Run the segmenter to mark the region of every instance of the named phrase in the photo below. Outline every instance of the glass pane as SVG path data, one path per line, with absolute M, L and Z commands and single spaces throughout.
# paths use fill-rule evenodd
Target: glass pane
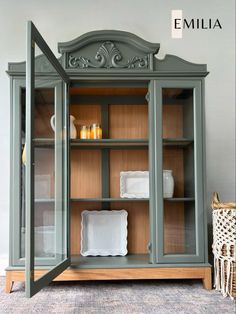
M 55 101 L 54 96 L 54 88 L 35 88 L 35 113 L 34 128 L 36 143 L 34 150 L 35 166 L 34 171 L 35 214 L 35 257 L 55 257 L 55 174 L 55 148 L 54 133 L 50 125 L 50 121 L 54 114 L 54 105 Z M 48 146 L 42 141 L 50 137 L 52 140 Z M 41 139 L 43 140 L 38 144 L 37 148 L 37 142 Z
M 171 138 L 178 139 L 193 139 L 193 89 L 171 88 L 162 88 L 163 94 L 163 138 L 166 139 Z
M 50 144 L 51 148 L 35 148 L 35 257 L 55 257 L 55 177 L 54 173 L 55 163 L 55 151 L 54 144 Z
M 55 101 L 54 88 L 36 88 L 35 91 L 35 121 L 34 119 L 35 127 L 35 138 L 54 138 L 54 135 L 53 126 L 55 123 L 53 117 L 54 113 L 54 105 Z
M 180 201 L 174 201 L 172 202 L 164 200 L 164 254 L 195 254 L 196 249 L 195 232 L 195 206 L 194 202 Z
M 164 88 L 163 91 L 163 179 L 164 228 L 164 254 L 194 254 L 196 250 L 195 231 L 195 215 L 194 159 L 194 130 L 193 107 L 193 89 L 177 88 Z
M 46 263 L 55 265 L 65 258 L 64 232 L 66 228 L 65 211 L 63 197 L 63 178 L 64 138 L 63 129 L 64 123 L 63 119 L 62 84 L 58 81 L 53 84 L 52 80 L 44 81 L 37 76 L 37 72 L 39 68 L 38 64 L 40 59 L 40 63 L 48 61 L 44 55 L 35 58 L 35 84 L 34 97 L 33 126 L 33 133 L 32 131 L 33 143 L 34 165 L 33 169 L 34 197 L 34 239 L 35 265 Z M 36 48 L 37 54 L 42 54 L 39 48 Z
M 55 178 L 54 174 L 55 162 L 55 156 L 54 141 L 50 141 L 49 146 L 44 146 L 43 140 L 49 138 L 53 139 L 54 133 L 50 125 L 50 119 L 54 112 L 54 88 L 35 88 L 35 121 L 34 125 L 36 145 L 34 149 L 35 167 L 34 183 L 35 191 L 35 257 L 55 257 L 55 203 L 54 199 L 55 193 L 55 187 L 54 182 Z M 25 89 L 22 89 L 22 96 L 21 100 L 22 108 L 22 121 L 21 125 L 22 131 L 22 135 L 21 188 L 21 249 L 20 251 L 21 257 L 25 257 L 25 168 L 23 155 L 25 143 Z M 36 260 L 36 265 L 40 265 L 43 260 Z M 37 141 L 41 138 L 41 146 Z M 37 147 L 38 144 L 42 147 Z
M 20 99 L 21 111 L 21 188 L 20 193 L 21 197 L 20 204 L 20 258 L 24 258 L 25 256 L 25 165 L 23 161 L 25 155 L 25 151 L 26 123 L 26 92 L 25 88 L 21 88 L 20 91 L 21 95 Z
M 37 75 L 38 71 L 43 71 L 39 64 L 49 64 L 49 62 L 38 48 L 36 53 L 40 55 L 35 58 L 35 78 L 34 101 L 32 105 L 32 139 L 33 165 L 31 169 L 33 190 L 32 201 L 34 205 L 31 210 L 34 211 L 34 260 L 35 266 L 42 265 L 56 265 L 66 258 L 66 231 L 67 227 L 66 214 L 66 200 L 64 196 L 64 190 L 63 186 L 64 182 L 65 166 L 64 162 L 65 158 L 65 140 L 63 131 L 65 124 L 63 108 L 62 89 L 62 84 L 60 80 L 55 81 L 43 79 Z M 25 167 L 23 167 L 22 176 L 22 226 L 25 225 L 25 207 L 23 203 L 24 197 L 24 177 Z M 24 236 L 22 236 L 21 255 L 25 256 L 24 243 Z M 24 114 L 21 118 L 24 119 Z

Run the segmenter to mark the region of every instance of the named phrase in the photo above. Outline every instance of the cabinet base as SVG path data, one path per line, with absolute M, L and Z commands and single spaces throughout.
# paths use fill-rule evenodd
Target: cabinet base
M 181 268 L 138 268 L 116 269 L 68 269 L 53 280 L 56 281 L 67 281 L 100 280 L 127 280 L 150 279 L 202 279 L 204 288 L 209 290 L 212 289 L 212 280 L 211 267 L 189 267 Z M 16 281 L 25 281 L 25 274 L 24 270 L 6 270 L 6 283 L 5 290 L 7 294 L 12 292 L 13 283 Z M 35 278 L 39 278 L 48 271 L 44 269 L 45 270 L 35 270 Z

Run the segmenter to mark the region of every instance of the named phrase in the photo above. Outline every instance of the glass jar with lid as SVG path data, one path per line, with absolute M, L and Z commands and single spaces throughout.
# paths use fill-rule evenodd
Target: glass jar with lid
M 95 123 L 91 125 L 90 130 L 90 138 L 93 139 L 102 139 L 102 129 L 100 125 Z
M 90 127 L 85 125 L 83 125 L 82 127 L 81 125 L 80 134 L 80 139 L 90 139 Z

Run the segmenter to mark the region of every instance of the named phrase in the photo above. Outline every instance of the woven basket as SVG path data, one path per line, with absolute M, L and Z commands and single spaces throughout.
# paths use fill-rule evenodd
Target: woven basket
M 219 199 L 218 194 L 215 192 L 212 199 L 213 219 L 213 248 L 215 268 L 214 270 L 215 278 L 215 285 L 216 289 L 221 291 L 224 296 L 228 295 L 232 298 L 236 298 L 236 256 L 235 252 L 236 248 L 236 203 L 221 203 Z

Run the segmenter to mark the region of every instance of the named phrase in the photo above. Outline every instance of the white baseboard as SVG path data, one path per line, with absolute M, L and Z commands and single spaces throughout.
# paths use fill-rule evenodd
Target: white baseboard
M 8 265 L 9 261 L 8 260 L 8 255 L 0 255 L 0 276 L 5 276 L 5 270 Z

